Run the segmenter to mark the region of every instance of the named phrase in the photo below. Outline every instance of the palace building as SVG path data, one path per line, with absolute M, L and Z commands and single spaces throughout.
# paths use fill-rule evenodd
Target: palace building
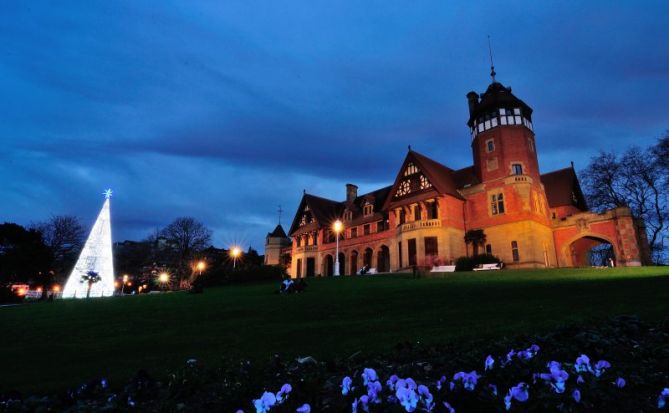
M 628 208 L 617 208 L 601 213 L 589 212 L 573 166 L 542 174 L 538 162 L 531 108 L 495 79 L 493 70 L 493 81 L 482 95 L 472 92 L 467 94 L 473 165 L 456 171 L 410 148 L 392 185 L 359 195 L 355 185 L 347 184 L 345 200 L 335 200 L 304 193 L 287 236 L 281 228 L 268 235 L 268 245 L 272 251 L 272 263 L 281 252 L 292 255 L 289 271 L 292 277 L 332 275 L 337 261 L 334 222 L 341 219 L 344 228 L 339 234 L 339 273 L 343 275 L 356 274 L 364 265 L 382 272 L 402 271 L 412 267 L 451 263 L 460 256 L 488 253 L 499 257 L 508 268 L 537 268 L 589 266 L 588 254 L 592 248 L 603 243 L 612 245 L 615 265 L 635 266 L 647 263 L 647 241 L 643 223 L 634 219 Z M 469 234 L 477 235 L 473 241 Z

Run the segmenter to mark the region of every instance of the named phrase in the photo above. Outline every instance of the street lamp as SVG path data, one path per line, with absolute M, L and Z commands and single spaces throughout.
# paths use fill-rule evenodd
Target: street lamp
M 128 281 L 129 276 L 126 274 L 124 274 L 122 280 L 123 278 L 123 281 L 121 293 L 123 296 L 124 292 L 124 288 Z
M 199 273 L 199 276 L 201 276 L 202 272 L 206 267 L 206 265 L 204 261 L 199 261 L 196 266 L 197 269 Z
M 339 235 L 343 229 L 343 224 L 339 219 L 334 222 L 333 227 L 334 231 L 336 235 L 336 249 L 335 262 L 335 266 L 333 274 L 335 276 L 339 276 L 340 274 L 339 263 Z
M 236 267 L 236 261 L 239 256 L 240 258 L 241 253 L 241 249 L 240 248 L 235 246 L 231 249 L 230 254 L 233 259 L 233 271 Z
M 162 287 L 164 293 L 165 290 L 165 287 L 167 283 L 169 280 L 169 275 L 167 272 L 163 272 L 159 274 L 159 281 Z

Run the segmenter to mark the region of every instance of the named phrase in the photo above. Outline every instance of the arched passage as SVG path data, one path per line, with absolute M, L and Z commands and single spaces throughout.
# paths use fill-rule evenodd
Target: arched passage
M 358 269 L 358 252 L 354 250 L 354 251 L 351 252 L 350 257 L 350 273 L 351 275 L 355 275 L 357 273 Z
M 342 252 L 340 252 L 338 256 L 339 266 L 339 273 L 340 275 L 344 275 L 346 266 L 345 265 L 345 254 Z
M 577 238 L 565 246 L 566 249 L 565 254 L 572 267 L 608 266 L 612 260 L 616 262 L 616 250 L 614 246 L 609 240 L 599 236 L 593 235 L 586 235 Z
M 390 252 L 388 246 L 382 245 L 377 254 L 377 268 L 378 272 L 390 272 Z
M 367 266 L 368 268 L 372 268 L 373 251 L 371 248 L 366 248 L 364 252 L 363 261 L 363 265 Z
M 327 254 L 324 258 L 323 263 L 323 275 L 326 276 L 332 276 L 334 267 L 333 264 L 333 259 L 332 255 Z

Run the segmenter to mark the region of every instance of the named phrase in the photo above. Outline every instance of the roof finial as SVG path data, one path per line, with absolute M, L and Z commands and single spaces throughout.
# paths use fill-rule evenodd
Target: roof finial
M 412 149 L 411 145 L 408 145 L 408 151 L 411 152 L 412 150 Z
M 496 73 L 494 67 L 492 51 L 490 37 L 490 35 L 488 35 L 488 39 L 489 53 L 491 65 L 491 73 L 490 73 L 492 80 L 493 83 L 496 83 L 496 78 L 495 80 Z
M 280 204 L 278 207 L 277 213 L 278 211 L 278 224 L 281 225 L 281 217 L 283 210 Z

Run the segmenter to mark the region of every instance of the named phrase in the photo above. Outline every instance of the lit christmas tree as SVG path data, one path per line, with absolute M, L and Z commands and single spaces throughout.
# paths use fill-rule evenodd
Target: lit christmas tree
M 111 231 L 110 210 L 110 199 L 113 192 L 109 189 L 104 192 L 105 201 L 73 270 L 66 284 L 62 298 L 79 298 L 112 296 L 114 292 L 114 276 Z M 99 276 L 99 281 L 93 283 L 82 282 L 90 272 Z

